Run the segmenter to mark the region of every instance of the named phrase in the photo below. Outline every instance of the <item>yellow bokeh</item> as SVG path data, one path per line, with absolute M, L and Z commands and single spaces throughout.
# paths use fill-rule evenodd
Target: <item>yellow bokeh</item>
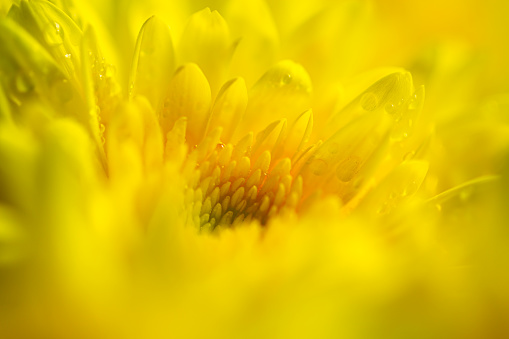
M 0 8 L 0 338 L 505 338 L 509 336 L 509 259 L 506 203 L 509 198 L 509 49 L 507 45 L 509 4 L 501 0 L 432 0 L 425 2 L 397 0 L 288 1 L 248 0 L 138 1 L 2 0 Z

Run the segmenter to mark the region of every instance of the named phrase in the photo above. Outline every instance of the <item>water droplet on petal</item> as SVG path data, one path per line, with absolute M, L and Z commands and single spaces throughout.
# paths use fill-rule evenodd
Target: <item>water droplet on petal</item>
M 134 83 L 132 81 L 129 86 L 128 93 L 129 91 L 129 96 L 132 96 L 133 94 L 134 87 Z M 165 107 L 169 106 L 168 105 L 168 103 L 166 99 L 164 103 Z
M 419 95 L 415 94 L 410 98 L 408 105 L 408 107 L 410 110 L 414 110 L 418 108 L 419 107 L 419 103 L 418 96 Z
M 391 134 L 391 139 L 394 141 L 401 141 L 405 139 L 409 136 L 409 132 L 406 128 L 405 126 L 400 123 L 395 126 Z
M 336 170 L 336 175 L 339 180 L 343 182 L 349 182 L 357 173 L 361 164 L 361 160 L 359 157 L 355 156 L 351 156 L 346 159 L 340 164 L 338 166 Z
M 378 98 L 374 93 L 370 92 L 368 92 L 363 95 L 360 101 L 361 106 L 364 110 L 369 111 L 373 111 L 377 108 L 378 104 Z
M 397 109 L 396 105 L 392 103 L 387 103 L 385 107 L 385 111 L 389 114 L 394 114 Z
M 309 166 L 313 174 L 319 176 L 323 175 L 327 171 L 328 165 L 326 161 L 322 159 L 320 159 L 316 158 L 312 160 Z
M 410 195 L 412 195 L 418 191 L 419 185 L 416 183 L 418 182 L 414 180 L 408 184 L 404 189 L 401 195 L 404 197 Z
M 280 85 L 285 85 L 289 84 L 292 80 L 292 78 L 291 74 L 287 74 L 289 73 L 283 75 L 280 81 Z
M 45 28 L 43 33 L 45 41 L 51 46 L 55 46 L 59 45 L 63 43 L 63 31 L 59 24 L 55 22 L 54 23 L 49 25 Z

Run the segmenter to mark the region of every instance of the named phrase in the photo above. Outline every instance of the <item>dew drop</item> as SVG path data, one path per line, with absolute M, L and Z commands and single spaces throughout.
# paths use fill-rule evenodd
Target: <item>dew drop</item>
M 327 171 L 328 165 L 326 161 L 322 159 L 320 159 L 316 158 L 312 160 L 309 166 L 313 174 L 319 176 L 323 175 Z
M 343 161 L 341 164 L 339 164 L 336 170 L 336 175 L 339 180 L 343 182 L 348 182 L 352 180 L 352 179 L 357 173 L 359 169 L 361 163 L 361 159 L 359 157 L 355 156 L 351 156 Z
M 65 53 L 65 58 L 70 59 L 71 59 L 71 55 L 72 54 L 68 53 L 66 55 Z
M 409 135 L 408 131 L 404 128 L 398 125 L 397 125 L 391 134 L 391 139 L 394 141 L 401 141 L 407 138 Z
M 385 105 L 385 111 L 389 114 L 394 114 L 397 109 L 396 105 L 392 103 L 389 103 Z
M 419 102 L 417 94 L 414 94 L 410 99 L 408 105 L 408 109 L 413 110 L 417 109 L 419 105 Z
M 402 193 L 403 198 L 404 197 L 410 195 L 412 195 L 418 191 L 419 185 L 416 183 L 418 182 L 414 180 L 408 184 L 404 189 Z
M 368 92 L 363 95 L 360 101 L 361 106 L 364 110 L 369 111 L 373 111 L 377 108 L 378 104 L 378 98 L 374 93 L 370 92 Z
M 281 77 L 280 81 L 280 85 L 288 85 L 290 82 L 291 84 L 292 78 L 291 74 L 287 74 L 289 73 L 285 74 Z
M 45 28 L 43 33 L 45 41 L 51 46 L 55 46 L 59 45 L 63 43 L 63 31 L 59 24 L 55 22 L 52 24 L 50 24 Z
M 128 93 L 129 91 L 129 96 L 132 96 L 133 94 L 134 88 L 134 84 L 132 81 L 129 86 Z M 165 100 L 164 105 L 164 107 L 168 107 L 169 105 L 168 100 Z

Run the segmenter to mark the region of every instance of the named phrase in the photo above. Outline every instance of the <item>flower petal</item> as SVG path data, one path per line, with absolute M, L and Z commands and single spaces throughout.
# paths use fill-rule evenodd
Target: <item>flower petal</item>
M 247 91 L 244 79 L 239 77 L 240 78 L 235 78 L 225 83 L 218 94 L 212 110 L 211 120 L 209 126 L 209 131 L 221 126 L 224 128 L 222 136 L 222 140 L 225 142 L 229 142 L 233 136 L 245 112 L 248 102 Z
M 179 46 L 180 60 L 183 62 L 192 62 L 197 64 L 202 70 L 210 84 L 212 95 L 214 97 L 227 76 L 229 65 L 234 49 L 230 37 L 228 26 L 220 14 L 216 11 L 212 11 L 208 8 L 206 8 L 192 15 L 181 38 Z
M 148 99 L 153 109 L 157 111 L 161 108 L 163 100 L 168 88 L 175 65 L 175 61 L 173 45 L 169 29 L 158 17 L 153 16 L 144 23 L 139 33 L 137 41 L 133 60 L 131 68 L 129 94 L 130 100 L 137 95 L 143 95 Z
M 175 73 L 171 81 L 161 117 L 161 125 L 164 136 L 170 130 L 177 119 L 184 116 L 188 118 L 186 136 L 188 144 L 192 145 L 196 145 L 202 140 L 210 115 L 211 91 L 207 79 L 197 65 L 191 63 L 180 67 Z
M 312 88 L 311 81 L 308 74 L 302 66 L 289 60 L 285 60 L 280 62 L 269 70 L 263 75 L 249 92 L 249 101 L 245 116 L 241 124 L 243 133 L 260 130 L 266 121 L 281 118 L 285 118 L 291 121 L 295 120 L 302 112 L 311 107 L 311 96 Z

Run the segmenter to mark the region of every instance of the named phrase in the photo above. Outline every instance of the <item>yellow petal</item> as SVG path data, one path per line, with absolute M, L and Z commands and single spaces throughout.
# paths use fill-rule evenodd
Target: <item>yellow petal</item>
M 80 72 L 80 56 L 79 49 L 82 37 L 82 31 L 71 18 L 51 3 L 46 1 L 22 1 L 20 7 L 23 20 L 19 22 L 35 37 L 43 37 L 38 40 L 48 51 L 58 63 L 64 67 L 67 76 L 73 81 Z
M 17 98 L 30 93 L 36 88 L 43 93 L 45 98 L 53 98 L 61 96 L 61 86 L 63 82 L 67 80 L 63 70 L 53 59 L 49 53 L 29 34 L 21 27 L 13 21 L 8 19 L 0 21 L 0 41 L 3 48 L 2 59 L 0 66 L 6 77 L 12 77 L 12 82 L 16 84 L 15 88 L 3 87 L 9 90 L 8 96 L 17 103 Z
M 307 110 L 297 117 L 289 129 L 288 134 L 284 141 L 281 144 L 280 152 L 276 151 L 275 154 L 276 157 L 284 157 L 284 156 L 293 158 L 297 153 L 303 149 L 305 145 L 309 140 L 313 126 L 313 114 L 311 110 Z
M 429 166 L 426 161 L 413 160 L 405 162 L 400 165 L 381 182 L 365 199 L 360 207 L 363 210 L 374 212 L 381 215 L 387 214 L 391 212 L 404 201 L 412 197 L 418 190 L 427 174 Z
M 261 75 L 277 61 L 280 44 L 279 38 L 279 34 L 267 2 L 263 0 L 247 0 L 243 1 L 230 1 L 225 10 L 225 17 L 230 25 L 233 39 L 238 43 L 231 64 L 232 73 L 240 75 L 246 80 L 247 87 L 251 88 Z
M 391 132 L 391 139 L 398 141 L 404 139 L 412 135 L 424 103 L 424 86 L 420 86 L 405 102 L 400 104 L 401 108 L 394 104 L 388 104 L 386 111 L 394 116 L 395 123 Z
M 133 60 L 131 68 L 129 95 L 131 99 L 137 95 L 146 96 L 155 111 L 159 110 L 162 105 L 162 101 L 167 91 L 175 65 L 173 44 L 168 26 L 157 17 L 155 16 L 148 19 L 144 24 L 140 31 L 137 41 Z
M 291 121 L 295 120 L 299 115 L 311 106 L 311 91 L 312 93 L 311 81 L 305 69 L 300 65 L 288 60 L 280 62 L 266 72 L 249 92 L 249 101 L 245 116 L 241 124 L 243 132 L 260 130 L 263 126 L 265 121 L 280 118 L 285 118 Z
M 323 90 L 325 86 L 332 81 L 336 81 L 346 76 L 350 76 L 358 72 L 369 57 L 367 52 L 369 45 L 365 43 L 360 43 L 368 40 L 367 32 L 365 24 L 371 13 L 371 3 L 366 1 L 340 1 L 338 2 L 331 2 L 325 5 L 306 4 L 314 9 L 300 15 L 312 16 L 305 21 L 301 21 L 299 26 L 290 33 L 282 48 L 286 52 L 285 56 L 302 63 L 313 79 L 317 90 Z M 282 20 L 287 20 L 293 15 L 289 13 Z
M 163 139 L 159 124 L 159 122 L 155 112 L 146 98 L 142 97 L 137 97 L 134 102 L 139 111 L 143 121 L 144 132 L 143 151 L 144 164 L 147 171 L 153 171 L 159 169 L 162 164 L 163 158 Z
M 87 30 L 82 41 L 81 52 L 81 56 L 83 64 L 82 70 L 83 88 L 85 95 L 85 99 L 88 109 L 87 111 L 88 115 L 85 119 L 101 155 L 101 159 L 104 163 L 106 162 L 104 150 L 104 125 L 101 120 L 96 102 L 96 97 L 94 89 L 95 82 L 94 81 L 91 68 L 92 64 L 90 59 L 91 55 L 97 55 L 92 50 L 95 45 L 95 39 L 91 30 Z
M 179 50 L 181 62 L 192 62 L 197 64 L 202 70 L 209 82 L 213 98 L 215 96 L 227 75 L 230 60 L 234 50 L 231 41 L 228 26 L 224 20 L 218 12 L 205 8 L 191 16 L 180 41 Z
M 186 136 L 188 144 L 192 145 L 196 145 L 202 140 L 209 118 L 211 95 L 209 84 L 206 78 L 200 69 L 196 64 L 187 64 L 177 69 L 171 81 L 161 117 L 161 124 L 164 136 L 170 130 L 177 119 L 184 116 L 188 118 Z
M 243 78 L 234 78 L 224 84 L 219 93 L 212 109 L 212 113 L 209 127 L 209 131 L 221 126 L 224 128 L 222 136 L 222 140 L 225 142 L 229 142 L 234 134 L 246 110 L 248 100 L 246 87 Z
M 325 127 L 325 136 L 331 135 L 349 122 L 362 115 L 370 113 L 377 113 L 382 114 L 385 110 L 388 114 L 392 113 L 393 107 L 397 106 L 406 101 L 413 91 L 412 76 L 407 72 L 398 72 L 386 76 L 375 83 L 366 90 L 345 107 L 332 117 Z

